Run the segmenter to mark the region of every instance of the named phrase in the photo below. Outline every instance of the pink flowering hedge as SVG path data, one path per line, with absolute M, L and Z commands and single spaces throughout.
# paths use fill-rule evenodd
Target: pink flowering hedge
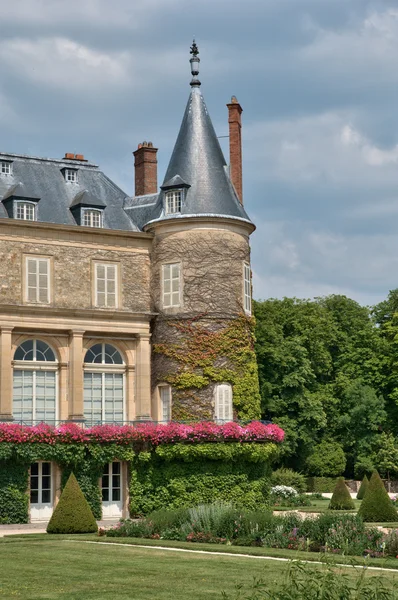
M 159 425 L 151 423 L 141 423 L 134 426 L 127 425 L 123 426 L 107 425 L 96 426 L 91 428 L 82 428 L 75 424 L 70 423 L 55 427 L 44 424 L 31 427 L 10 423 L 0 423 L 0 442 L 15 443 L 44 443 L 52 445 L 59 443 L 115 443 L 121 445 L 130 446 L 136 443 L 145 444 L 155 447 L 161 444 L 178 443 L 225 442 L 268 442 L 281 443 L 284 438 L 284 432 L 279 426 L 272 424 L 265 424 L 254 421 L 244 426 L 232 422 L 221 425 L 211 422 L 200 422 L 189 425 L 174 423 Z

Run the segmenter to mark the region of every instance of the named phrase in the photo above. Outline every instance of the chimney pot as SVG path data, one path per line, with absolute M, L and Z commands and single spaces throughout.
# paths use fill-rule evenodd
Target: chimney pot
M 74 159 L 74 154 L 72 153 L 65 153 L 65 157 L 63 158 L 68 159 Z
M 80 154 L 76 154 L 75 157 L 76 160 L 84 161 L 84 155 Z

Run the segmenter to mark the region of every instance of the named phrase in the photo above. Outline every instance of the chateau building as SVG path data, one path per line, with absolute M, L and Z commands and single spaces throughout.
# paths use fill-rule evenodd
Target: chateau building
M 157 185 L 157 149 L 149 142 L 143 142 L 135 152 L 135 197 L 129 197 L 94 164 L 80 155 L 68 154 L 62 159 L 41 158 L 0 152 L 0 420 L 25 424 L 75 422 L 85 425 L 130 423 L 143 420 L 167 421 L 256 419 L 260 416 L 258 386 L 251 325 L 251 279 L 249 237 L 255 228 L 242 205 L 241 107 L 234 96 L 228 106 L 230 154 L 230 168 L 226 163 L 201 92 L 198 51 L 195 42 L 191 50 L 191 91 L 176 143 L 161 187 Z M 52 511 L 52 463 L 38 462 L 31 466 L 31 518 L 44 518 Z M 117 496 L 107 516 L 123 511 L 119 492 L 123 473 L 119 462 L 107 464 L 102 480 L 104 506 Z

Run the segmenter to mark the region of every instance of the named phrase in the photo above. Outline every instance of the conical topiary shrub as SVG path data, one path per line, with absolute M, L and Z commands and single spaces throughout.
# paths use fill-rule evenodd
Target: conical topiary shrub
M 328 508 L 331 510 L 351 510 L 355 509 L 354 503 L 350 495 L 350 493 L 346 485 L 343 477 L 340 477 L 337 482 Z
M 365 522 L 398 522 L 398 514 L 389 497 L 382 481 L 377 471 L 374 471 L 370 479 L 367 491 L 360 508 L 358 512 Z
M 364 497 L 369 485 L 369 481 L 366 474 L 365 474 L 363 479 L 362 481 L 356 497 L 359 500 L 363 500 Z
M 63 490 L 58 503 L 47 526 L 47 533 L 69 534 L 86 533 L 94 533 L 98 531 L 98 527 L 90 507 L 73 473 L 72 472 Z

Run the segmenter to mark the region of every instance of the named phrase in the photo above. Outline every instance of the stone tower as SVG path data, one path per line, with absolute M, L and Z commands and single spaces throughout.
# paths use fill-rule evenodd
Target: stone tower
M 151 285 L 153 311 L 158 314 L 154 321 L 152 335 L 152 415 L 159 421 L 171 419 L 185 422 L 194 419 L 223 421 L 256 419 L 260 417 L 260 401 L 255 354 L 253 348 L 253 321 L 251 315 L 251 278 L 249 237 L 255 228 L 245 211 L 241 196 L 242 173 L 239 169 L 240 151 L 240 116 L 242 109 L 234 96 L 229 106 L 231 162 L 233 152 L 238 158 L 230 172 L 238 189 L 232 184 L 226 163 L 201 92 L 198 49 L 194 41 L 191 50 L 191 91 L 181 126 L 152 218 L 143 229 L 154 236 L 151 259 L 152 279 Z

